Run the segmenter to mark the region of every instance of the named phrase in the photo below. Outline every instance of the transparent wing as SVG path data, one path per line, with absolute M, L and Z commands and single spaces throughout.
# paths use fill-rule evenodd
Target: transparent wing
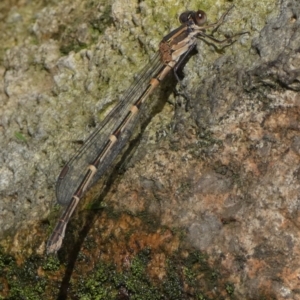
M 57 201 L 63 205 L 67 205 L 76 191 L 86 173 L 88 167 L 102 151 L 110 136 L 121 123 L 132 106 L 141 96 L 145 90 L 149 85 L 151 78 L 155 77 L 157 74 L 164 66 L 161 61 L 160 54 L 156 53 L 150 61 L 139 74 L 132 85 L 124 94 L 120 101 L 99 125 L 96 130 L 92 133 L 82 146 L 74 155 L 64 167 L 57 181 L 56 190 Z M 127 142 L 138 119 L 138 114 L 136 114 L 122 133 L 105 158 L 98 167 L 97 172 L 91 181 L 90 185 L 96 182 L 104 173 Z

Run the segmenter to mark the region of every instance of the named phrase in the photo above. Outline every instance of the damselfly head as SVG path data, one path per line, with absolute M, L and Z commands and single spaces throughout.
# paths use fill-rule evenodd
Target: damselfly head
M 205 24 L 207 20 L 207 17 L 205 12 L 201 10 L 199 10 L 197 11 L 192 14 L 192 18 L 196 25 L 201 26 Z
M 187 22 L 191 19 L 191 15 L 196 12 L 192 11 L 187 11 L 182 13 L 181 13 L 179 17 L 180 24 L 181 23 L 183 24 Z
M 199 11 L 187 11 L 183 13 L 179 16 L 179 21 L 183 24 L 189 22 L 191 19 L 196 25 L 201 26 L 205 24 L 207 20 L 207 17 L 205 12 L 201 10 L 197 10 Z

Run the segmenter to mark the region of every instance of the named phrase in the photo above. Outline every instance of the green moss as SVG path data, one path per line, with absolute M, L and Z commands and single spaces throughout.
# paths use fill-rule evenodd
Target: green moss
M 95 268 L 95 272 L 87 278 L 82 278 L 81 283 L 76 294 L 80 299 L 99 299 L 97 300 L 106 299 L 115 299 L 116 295 L 117 295 L 117 291 L 113 290 L 110 286 L 111 277 L 114 272 L 113 268 L 108 265 L 100 264 Z
M 58 256 L 51 255 L 49 256 L 48 256 L 42 267 L 44 269 L 42 270 L 49 271 L 57 271 L 59 269 L 60 263 L 57 257 Z
M 78 299 L 116 299 L 122 295 L 131 299 L 151 300 L 172 299 L 204 299 L 209 300 L 220 299 L 221 292 L 226 292 L 230 297 L 234 297 L 234 286 L 230 282 L 224 285 L 222 276 L 218 269 L 211 267 L 208 262 L 208 256 L 200 251 L 189 250 L 187 256 L 182 254 L 181 248 L 165 261 L 165 276 L 159 280 L 155 277 L 150 276 L 149 268 L 153 267 L 153 257 L 164 250 L 152 250 L 146 246 L 135 255 L 130 255 L 126 264 L 121 269 L 116 267 L 112 261 L 97 260 L 97 264 L 89 271 L 85 271 L 86 266 L 91 265 L 91 259 L 85 246 L 84 251 L 79 252 L 76 258 L 76 266 L 69 285 L 69 296 Z M 60 283 L 55 284 L 52 278 L 61 278 L 61 272 L 65 270 L 66 261 L 60 261 L 56 255 L 45 257 L 31 254 L 22 264 L 17 264 L 16 259 L 0 250 L 0 286 L 3 285 L 0 294 L 5 299 L 56 299 Z M 216 298 L 207 297 L 208 293 L 217 286 Z M 59 255 L 60 259 L 64 260 L 66 256 Z M 178 236 L 178 232 L 173 231 L 173 235 Z M 5 286 L 9 287 L 4 292 Z
M 16 139 L 22 142 L 26 142 L 27 141 L 24 135 L 20 132 L 15 132 L 14 135 Z
M 189 267 L 191 267 L 196 264 L 200 264 L 199 265 L 201 269 L 201 270 L 205 270 L 209 268 L 207 261 L 208 257 L 207 255 L 199 251 L 195 251 L 191 252 L 187 258 L 186 257 L 185 264 Z
M 181 279 L 179 275 L 180 273 L 180 269 L 179 271 L 180 264 L 174 264 L 174 262 L 169 260 L 168 263 L 167 271 L 167 275 L 166 279 L 163 284 L 163 291 L 165 295 L 166 295 L 168 299 L 182 299 L 182 293 L 183 295 L 182 287 L 183 289 Z
M 0 274 L 3 275 L 6 273 L 7 268 L 9 268 L 15 265 L 15 259 L 11 256 L 5 253 L 4 252 L 2 248 L 0 248 Z
M 227 293 L 229 294 L 227 295 L 233 295 L 235 288 L 234 290 L 234 285 L 231 283 L 227 283 L 225 288 Z
M 5 299 L 22 299 L 39 300 L 41 299 L 41 295 L 43 295 L 45 288 L 46 284 L 46 280 L 44 279 L 39 280 L 37 279 L 36 281 L 26 285 L 19 285 L 20 281 L 11 282 L 10 296 Z
M 138 254 L 131 262 L 129 269 L 118 273 L 113 265 L 105 264 L 99 264 L 91 274 L 81 284 L 76 294 L 81 299 L 114 299 L 119 294 L 129 294 L 131 295 L 130 299 L 139 299 L 143 300 L 152 299 L 160 299 L 157 288 L 153 287 L 149 279 L 146 274 L 146 268 L 149 261 L 150 249 L 145 249 Z
M 30 256 L 22 265 L 18 265 L 14 257 L 4 253 L 2 249 L 0 249 L 0 257 L 1 281 L 2 283 L 4 278 L 8 287 L 8 293 L 0 295 L 6 299 L 22 299 L 39 300 L 44 293 L 47 282 L 46 278 L 42 277 L 38 275 L 38 269 L 41 263 L 41 257 L 34 255 Z
M 90 23 L 95 30 L 96 31 L 99 33 L 103 33 L 105 29 L 113 23 L 113 20 L 111 16 L 112 12 L 111 11 L 111 6 L 107 5 L 109 6 L 106 6 L 100 18 L 97 18 L 91 19 L 89 23 Z
M 211 267 L 208 263 L 208 256 L 199 251 L 190 251 L 188 256 L 182 256 L 180 250 L 168 258 L 165 264 L 165 276 L 159 280 L 150 276 L 149 268 L 152 267 L 152 260 L 156 252 L 146 247 L 136 254 L 131 256 L 127 264 L 123 266 L 121 270 L 111 262 L 101 260 L 88 272 L 84 271 L 89 257 L 80 252 L 77 258 L 77 264 L 69 286 L 69 299 L 84 299 L 114 300 L 122 296 L 126 299 L 143 300 L 182 299 L 190 299 L 209 300 L 222 299 L 221 294 L 227 293 L 230 297 L 234 297 L 234 285 L 228 282 L 224 285 L 223 280 L 218 270 Z M 55 284 L 53 278 L 60 278 L 60 273 L 62 263 L 54 256 L 44 257 L 36 255 L 31 255 L 22 264 L 18 264 L 13 256 L 6 254 L 0 248 L 0 299 L 44 299 L 56 299 L 61 283 Z M 215 298 L 207 297 L 208 293 L 215 288 Z M 5 285 L 8 289 L 4 293 Z

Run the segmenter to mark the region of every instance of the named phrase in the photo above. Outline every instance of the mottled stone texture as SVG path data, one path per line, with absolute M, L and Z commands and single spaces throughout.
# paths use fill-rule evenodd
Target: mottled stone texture
M 300 97 L 299 93 L 300 51 L 300 24 L 299 20 L 300 6 L 298 1 L 283 1 L 278 16 L 271 19 L 253 42 L 252 46 L 260 56 L 249 69 L 242 71 L 243 66 L 238 66 L 229 76 L 224 74 L 221 81 L 218 77 L 211 81 L 207 87 L 199 90 L 200 98 L 206 91 L 207 102 L 212 106 L 212 113 L 219 116 L 210 127 L 214 137 L 222 141 L 222 145 L 216 153 L 213 149 L 208 149 L 209 165 L 209 173 L 214 172 L 210 180 L 201 172 L 198 176 L 193 178 L 193 184 L 198 193 L 193 195 L 202 206 L 199 211 L 204 217 L 195 220 L 190 226 L 190 240 L 212 254 L 223 255 L 222 264 L 230 270 L 232 281 L 238 283 L 240 295 L 255 299 L 260 291 L 268 291 L 279 299 L 300 299 L 299 288 L 299 253 L 300 245 L 299 224 L 300 184 L 299 177 Z M 201 107 L 197 104 L 195 112 L 196 121 L 201 115 Z M 204 181 L 206 192 L 198 189 Z M 202 235 L 207 238 L 205 244 L 201 245 Z M 209 229 L 203 234 L 202 223 Z
M 249 31 L 251 35 L 242 35 L 235 44 L 219 51 L 199 40 L 198 52 L 185 67 L 183 84 L 189 97 L 187 109 L 170 95 L 174 81 L 169 80 L 152 99 L 160 103 L 153 109 L 153 115 L 142 117 L 140 135 L 131 145 L 134 150 L 126 152 L 121 158 L 122 176 L 115 170 L 109 178 L 107 187 L 100 195 L 104 204 L 117 213 L 128 213 L 141 220 L 123 216 L 123 221 L 110 222 L 107 227 L 98 220 L 90 223 L 90 230 L 83 229 L 80 234 L 97 240 L 101 254 L 93 253 L 93 257 L 107 259 L 120 251 L 119 260 L 124 257 L 121 264 L 138 248 L 167 249 L 167 254 L 157 254 L 151 263 L 153 267 L 149 272 L 160 279 L 164 277 L 167 256 L 185 247 L 200 250 L 208 255 L 210 266 L 218 265 L 222 271 L 223 281 L 234 285 L 234 299 L 300 299 L 300 197 L 300 5 L 299 1 L 286 0 L 277 2 L 265 1 L 254 4 L 249 1 L 238 2 L 228 19 L 228 24 L 219 29 L 222 34 L 231 34 L 238 31 Z M 156 47 L 162 36 L 178 24 L 171 18 L 188 5 L 182 1 L 135 1 L 126 1 L 126 8 L 116 0 L 112 4 L 76 1 L 49 4 L 45 9 L 40 2 L 30 12 L 24 1 L 13 1 L 15 6 L 6 9 L 1 15 L 1 38 L 7 42 L 1 47 L 0 86 L 0 191 L 1 237 L 9 237 L 1 243 L 16 252 L 42 253 L 49 233 L 47 220 L 51 206 L 54 202 L 55 178 L 72 152 L 93 129 L 106 112 L 117 100 L 110 95 L 120 92 L 129 85 L 130 79 Z M 155 232 L 130 235 L 132 219 L 135 229 L 141 227 L 142 221 L 155 223 Z M 129 238 L 118 245 L 118 232 L 120 241 L 127 233 Z M 267 8 L 274 7 L 272 15 L 266 16 Z M 220 14 L 223 10 L 215 9 L 213 0 L 212 12 Z M 196 8 L 196 3 L 190 0 L 188 8 Z M 94 194 L 100 194 L 101 185 L 95 187 Z M 115 232 L 117 242 L 110 239 L 111 232 Z M 82 222 L 88 223 L 92 218 L 88 214 Z M 176 242 L 166 245 L 173 234 Z M 211 288 L 211 299 L 219 294 Z M 25 227 L 30 228 L 29 232 L 19 230 Z M 75 248 L 72 241 L 67 249 Z M 113 244 L 109 250 L 102 247 Z M 180 232 L 181 240 L 175 235 Z M 107 245 L 102 243 L 107 238 Z
M 300 76 L 300 1 L 282 1 L 278 15 L 269 19 L 262 31 L 252 40 L 251 55 L 253 60 L 250 66 L 242 62 L 238 64 L 229 56 L 222 61 L 222 68 L 216 62 L 209 76 L 191 92 L 193 96 L 190 102 L 189 111 L 197 126 L 189 127 L 190 121 L 183 112 L 177 115 L 174 134 L 169 141 L 161 142 L 153 154 L 149 153 L 135 168 L 148 171 L 140 181 L 135 195 L 125 195 L 119 192 L 113 199 L 120 204 L 119 199 L 128 210 L 132 210 L 132 199 L 139 199 L 139 206 L 134 207 L 142 211 L 146 206 L 155 214 L 160 216 L 162 224 L 170 226 L 185 226 L 187 230 L 187 241 L 199 249 L 208 253 L 212 261 L 218 261 L 228 272 L 228 280 L 234 284 L 236 299 L 258 299 L 263 295 L 268 299 L 300 299 L 300 266 L 299 262 L 300 248 L 300 178 Z

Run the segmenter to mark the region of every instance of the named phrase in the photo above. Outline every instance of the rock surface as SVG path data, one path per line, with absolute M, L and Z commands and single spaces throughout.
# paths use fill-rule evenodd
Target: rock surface
M 107 186 L 102 192 L 103 182 L 96 186 L 87 197 L 90 202 L 100 195 L 102 210 L 80 214 L 80 223 L 85 224 L 92 220 L 91 224 L 80 231 L 81 239 L 92 237 L 97 241 L 97 251 L 88 254 L 95 259 L 113 259 L 118 266 L 125 268 L 130 264 L 132 256 L 142 249 L 151 248 L 154 253 L 147 269 L 152 277 L 162 280 L 166 273 L 166 258 L 177 251 L 184 258 L 190 247 L 208 255 L 208 266 L 218 266 L 222 275 L 221 283 L 227 282 L 225 296 L 220 286 L 210 287 L 203 282 L 204 295 L 210 299 L 300 299 L 299 284 L 300 268 L 298 263 L 300 244 L 299 222 L 300 162 L 300 51 L 300 4 L 295 0 L 275 2 L 270 1 L 238 3 L 219 32 L 226 35 L 241 31 L 250 31 L 250 35 L 242 35 L 236 43 L 218 52 L 211 46 L 199 40 L 198 51 L 185 66 L 183 83 L 189 96 L 188 111 L 172 96 L 170 85 L 175 84 L 170 78 L 152 98 L 152 115 L 146 115 L 129 149 L 119 161 L 124 172 L 120 176 L 115 169 L 106 180 Z M 1 244 L 15 253 L 43 253 L 48 225 L 46 221 L 54 201 L 55 180 L 63 165 L 118 99 L 114 97 L 128 87 L 133 76 L 154 52 L 162 36 L 177 26 L 175 19 L 186 7 L 196 9 L 199 5 L 194 1 L 166 1 L 162 4 L 158 1 L 121 1 L 110 2 L 76 1 L 51 3 L 44 7 L 38 2 L 14 1 L 14 5 L 3 5 L 1 36 L 5 46 L 0 47 L 1 62 L 0 71 L 0 139 L 2 146 L 0 151 L 1 235 L 3 239 Z M 214 20 L 224 11 L 226 5 L 219 7 L 207 2 L 207 7 L 202 7 Z M 71 244 L 82 245 L 69 237 L 67 249 L 75 248 L 73 256 L 79 251 Z M 114 222 L 105 216 L 111 211 L 122 216 Z M 144 230 L 143 222 L 155 224 L 152 232 Z M 127 286 L 121 286 L 118 293 L 130 295 Z M 76 235 L 74 227 L 67 232 L 68 236 Z M 63 256 L 62 261 L 68 261 L 69 256 Z

